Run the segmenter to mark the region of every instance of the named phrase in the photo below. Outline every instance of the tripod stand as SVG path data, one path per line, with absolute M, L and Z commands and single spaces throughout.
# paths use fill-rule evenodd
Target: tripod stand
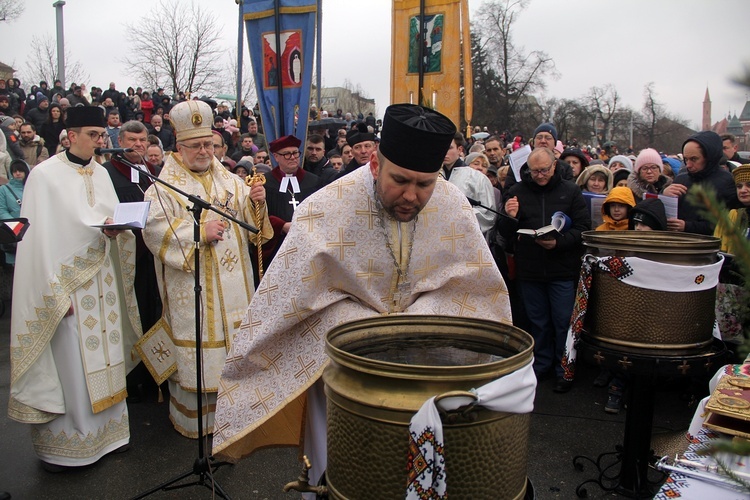
M 196 373 L 196 388 L 198 435 L 198 456 L 195 460 L 191 469 L 136 496 L 132 500 L 142 499 L 158 491 L 166 491 L 198 485 L 206 487 L 217 493 L 220 498 L 231 499 L 214 478 L 212 468 L 217 469 L 227 462 L 216 462 L 212 464 L 213 457 L 207 456 L 204 449 L 203 414 L 201 321 L 201 299 L 202 287 L 200 283 L 200 222 L 203 209 L 212 211 L 250 231 L 257 233 L 256 229 L 226 213 L 219 210 L 208 202 L 195 195 L 190 195 L 155 176 L 142 170 L 124 158 L 117 159 L 131 168 L 187 198 L 193 204 L 188 210 L 193 214 L 194 268 L 195 324 L 196 357 L 195 361 Z M 198 476 L 194 481 L 185 483 L 179 482 L 193 475 Z

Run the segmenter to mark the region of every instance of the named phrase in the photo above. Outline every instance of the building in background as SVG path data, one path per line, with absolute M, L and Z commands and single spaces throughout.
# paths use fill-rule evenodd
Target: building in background
M 321 110 L 327 111 L 330 118 L 334 116 L 337 109 L 341 109 L 344 114 L 351 112 L 355 119 L 359 113 L 366 117 L 370 113 L 377 117 L 377 107 L 374 99 L 363 96 L 361 92 L 356 91 L 343 87 L 321 87 Z M 313 90 L 312 102 L 315 103 L 315 91 Z

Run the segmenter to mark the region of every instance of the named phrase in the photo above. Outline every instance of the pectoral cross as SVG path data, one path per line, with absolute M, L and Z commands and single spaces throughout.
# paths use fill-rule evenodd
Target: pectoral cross
M 236 218 L 237 210 L 232 209 L 230 206 L 231 201 L 234 195 L 234 194 L 226 190 L 226 198 L 224 202 L 222 202 L 215 196 L 212 204 L 220 209 Z M 231 239 L 230 225 L 230 221 L 226 218 L 222 217 L 221 221 L 223 222 L 225 229 L 225 239 Z
M 404 299 L 408 298 L 411 292 L 411 285 L 409 281 L 408 281 L 397 284 L 397 291 L 393 295 L 393 300 L 395 312 L 401 312 L 403 309 L 401 304 Z
M 288 202 L 291 206 L 292 204 L 293 211 L 295 211 L 300 202 L 296 200 L 296 199 L 293 192 L 291 194 L 291 200 Z

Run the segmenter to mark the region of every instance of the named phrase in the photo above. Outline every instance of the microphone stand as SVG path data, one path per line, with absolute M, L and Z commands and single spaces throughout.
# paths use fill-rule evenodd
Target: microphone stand
M 201 334 L 201 296 L 202 288 L 200 284 L 200 222 L 202 210 L 210 210 L 252 232 L 257 234 L 257 229 L 216 208 L 209 202 L 196 195 L 186 193 L 149 172 L 144 171 L 123 157 L 118 156 L 118 160 L 133 169 L 185 197 L 193 204 L 188 210 L 193 213 L 194 223 L 194 270 L 195 322 L 196 358 L 195 363 L 197 380 L 196 385 L 197 418 L 198 424 L 198 456 L 194 461 L 192 469 L 156 486 L 149 490 L 136 496 L 132 500 L 142 499 L 158 491 L 167 491 L 196 485 L 204 486 L 213 491 L 223 499 L 231 499 L 214 478 L 212 473 L 210 461 L 215 460 L 210 456 L 206 456 L 204 448 L 203 419 L 203 408 Z M 198 476 L 195 481 L 181 484 L 175 484 L 192 475 Z M 227 462 L 217 462 L 212 465 L 215 469 L 228 464 Z
M 482 204 L 482 203 L 477 200 L 467 197 L 467 199 L 472 206 L 477 206 L 481 208 L 483 208 L 500 216 L 514 220 L 516 220 L 515 219 L 506 214 L 497 211 L 493 209 Z

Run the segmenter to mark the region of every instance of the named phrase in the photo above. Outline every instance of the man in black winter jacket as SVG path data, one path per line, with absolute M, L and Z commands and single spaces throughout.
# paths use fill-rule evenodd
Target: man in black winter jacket
M 333 181 L 338 176 L 339 172 L 335 170 L 329 160 L 325 155 L 325 142 L 324 137 L 318 134 L 313 134 L 307 137 L 304 157 L 305 157 L 303 166 L 304 170 L 308 171 L 321 178 L 321 187 L 326 185 Z
M 554 152 L 554 148 L 557 141 L 557 132 L 555 126 L 551 123 L 541 123 L 535 130 L 529 145 L 534 149 L 541 148 L 546 148 Z M 575 181 L 577 180 L 573 177 L 573 171 L 570 165 L 561 159 L 557 159 L 556 164 L 556 169 L 564 179 Z M 503 189 L 504 196 L 508 191 L 516 182 L 513 172 L 509 170 Z M 528 170 L 528 162 L 520 167 L 520 173 L 521 177 L 525 176 Z
M 674 182 L 663 190 L 662 194 L 679 197 L 678 204 L 678 218 L 671 218 L 667 220 L 668 230 L 679 231 L 707 235 L 713 235 L 715 225 L 701 216 L 698 211 L 700 207 L 694 206 L 687 201 L 685 196 L 692 184 L 699 184 L 714 190 L 718 199 L 726 204 L 728 208 L 739 208 L 740 204 L 737 197 L 735 185 L 732 175 L 718 166 L 723 154 L 723 144 L 720 136 L 712 131 L 703 131 L 692 136 L 683 143 L 683 157 L 687 167 L 685 172 L 676 176 Z
M 534 370 L 539 378 L 546 377 L 553 369 L 557 379 L 554 392 L 568 392 L 571 383 L 563 379 L 564 372 L 561 362 L 575 298 L 576 285 L 580 269 L 583 249 L 581 233 L 590 229 L 590 219 L 583 196 L 575 183 L 563 178 L 552 150 L 544 147 L 534 149 L 527 159 L 528 170 L 523 173 L 521 181 L 509 189 L 504 211 L 510 218 L 502 217 L 498 223 L 500 231 L 505 240 L 515 244 L 516 274 L 524 306 L 531 325 L 531 333 L 534 338 Z M 538 229 L 550 224 L 552 217 L 557 212 L 563 212 L 570 220 L 569 227 L 546 237 L 535 238 L 517 233 L 518 229 Z

